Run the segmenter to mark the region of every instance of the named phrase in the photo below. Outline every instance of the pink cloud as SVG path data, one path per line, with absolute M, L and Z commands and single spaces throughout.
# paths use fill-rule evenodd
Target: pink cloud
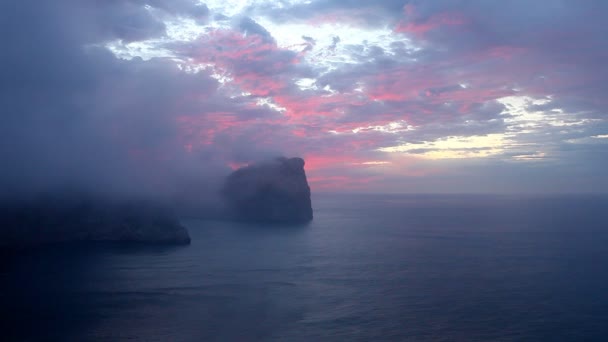
M 465 25 L 469 22 L 463 14 L 455 12 L 446 12 L 434 14 L 428 18 L 421 20 L 417 20 L 418 14 L 414 5 L 410 4 L 403 7 L 406 18 L 398 23 L 394 29 L 395 32 L 410 34 L 416 37 L 421 38 L 430 31 L 447 26 L 461 26 Z
M 278 48 L 275 43 L 256 34 L 246 35 L 233 30 L 223 29 L 217 29 L 200 40 L 196 47 L 196 63 L 212 63 L 219 69 L 225 71 L 227 75 L 233 78 L 236 85 L 255 96 L 269 96 L 279 92 L 288 86 L 287 80 L 283 79 L 282 74 L 290 70 L 291 66 L 298 63 L 297 56 L 289 51 Z

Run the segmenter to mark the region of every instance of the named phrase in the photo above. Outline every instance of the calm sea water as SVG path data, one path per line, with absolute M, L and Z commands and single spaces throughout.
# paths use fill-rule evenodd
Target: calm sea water
M 408 340 L 417 341 L 571 341 L 608 339 L 608 197 L 590 196 L 470 196 L 316 195 L 313 200 L 316 220 L 306 226 L 264 226 L 212 221 L 184 220 L 193 238 L 190 247 L 98 245 L 46 249 L 8 258 L 1 262 L 0 309 L 2 327 L 0 340 L 112 341 L 321 340 L 354 341 Z

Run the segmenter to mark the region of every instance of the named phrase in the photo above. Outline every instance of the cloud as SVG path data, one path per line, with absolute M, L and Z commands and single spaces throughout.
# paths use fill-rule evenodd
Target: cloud
M 206 72 L 190 73 L 181 70 L 170 59 L 120 60 L 97 42 L 126 37 L 116 31 L 107 29 L 131 14 L 131 10 L 140 4 L 116 2 L 94 3 L 101 14 L 90 12 L 92 4 L 66 2 L 55 6 L 24 1 L 12 4 L 14 11 L 2 11 L 1 19 L 10 34 L 4 44 L 9 54 L 2 54 L 0 61 L 0 102 L 2 106 L 2 124 L 0 128 L 0 155 L 3 161 L 0 181 L 4 196 L 30 194 L 67 188 L 124 195 L 170 197 L 182 189 L 195 185 L 201 190 L 219 182 L 228 171 L 224 154 L 226 149 L 237 155 L 241 147 L 251 153 L 251 159 L 265 153 L 251 150 L 245 143 L 236 141 L 219 148 L 187 149 L 179 118 L 196 117 L 213 123 L 213 112 L 219 110 L 264 116 L 264 109 L 244 110 L 244 105 L 218 93 L 219 82 Z M 25 18 L 36 18 L 35 24 L 24 28 L 22 23 Z M 66 16 L 76 13 L 90 17 L 64 20 Z M 212 195 L 210 190 L 200 196 Z
M 200 174 L 218 175 L 232 165 L 280 154 L 306 156 L 313 187 L 347 190 L 425 190 L 484 191 L 535 188 L 525 177 L 538 178 L 540 168 L 552 176 L 545 177 L 536 189 L 544 191 L 552 184 L 565 191 L 595 188 L 582 180 L 566 185 L 562 177 L 584 178 L 608 188 L 598 181 L 606 145 L 591 137 L 606 134 L 606 82 L 604 37 L 608 34 L 602 15 L 607 5 L 598 1 L 569 2 L 403 1 L 378 1 L 363 4 L 359 1 L 208 1 L 203 5 L 195 1 L 66 1 L 52 5 L 30 1 L 1 3 L 6 52 L 0 55 L 0 98 L 4 109 L 0 153 L 9 166 L 1 174 L 5 186 L 35 188 L 69 182 L 111 184 L 115 188 L 175 189 L 176 184 L 161 184 L 168 179 L 194 179 Z M 506 185 L 491 185 L 489 173 L 499 171 Z M 489 180 L 476 186 L 475 178 Z M 511 176 L 499 170 L 513 170 Z
M 263 27 L 250 18 L 248 17 L 244 17 L 239 20 L 237 28 L 245 35 L 257 35 L 262 38 L 264 42 L 273 44 L 274 40 L 270 33 Z

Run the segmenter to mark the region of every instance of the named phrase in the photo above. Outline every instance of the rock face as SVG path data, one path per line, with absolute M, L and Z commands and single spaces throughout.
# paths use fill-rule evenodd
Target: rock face
M 119 202 L 87 198 L 44 198 L 26 203 L 14 204 L 3 204 L 0 208 L 0 246 L 15 247 L 22 247 L 33 246 L 50 243 L 84 241 L 121 241 L 155 243 L 186 244 L 190 243 L 190 238 L 186 229 L 180 225 L 178 219 L 165 209 L 149 203 L 129 201 Z
M 263 222 L 307 222 L 313 219 L 309 184 L 308 185 L 304 169 L 305 161 L 300 158 L 278 158 L 273 161 L 255 164 L 236 170 L 227 177 L 222 191 L 234 218 L 241 220 Z

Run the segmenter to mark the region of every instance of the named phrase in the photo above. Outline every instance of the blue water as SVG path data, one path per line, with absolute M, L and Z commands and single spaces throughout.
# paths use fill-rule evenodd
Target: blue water
M 519 196 L 395 195 L 316 195 L 313 199 L 316 220 L 306 226 L 262 226 L 213 221 L 183 220 L 192 235 L 192 245 L 185 247 L 114 245 L 93 245 L 51 248 L 8 258 L 1 263 L 0 307 L 3 340 L 96 341 L 132 341 L 311 340 L 362 341 L 401 340 L 424 341 L 603 341 L 608 336 L 608 196 Z

